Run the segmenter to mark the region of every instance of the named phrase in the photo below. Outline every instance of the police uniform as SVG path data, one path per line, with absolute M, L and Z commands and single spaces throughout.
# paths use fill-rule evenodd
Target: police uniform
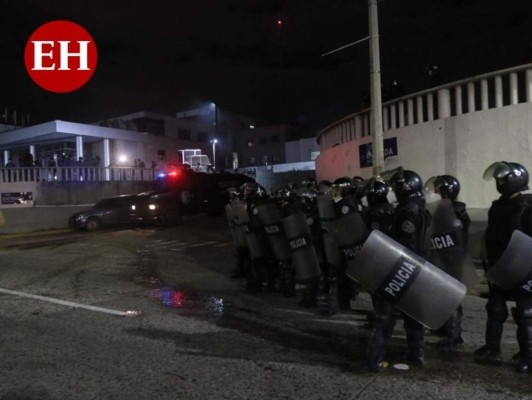
M 528 235 L 532 235 L 532 195 L 520 193 L 528 188 L 529 173 L 521 164 L 503 161 L 492 164 L 484 173 L 484 179 L 495 178 L 497 190 L 502 196 L 493 202 L 488 213 L 488 224 L 485 235 L 488 271 L 501 257 L 508 245 L 514 230 L 519 230 Z M 508 316 L 507 301 L 515 300 L 516 307 L 511 310 L 517 326 L 517 339 L 519 346 L 519 352 L 516 356 L 517 360 L 516 370 L 520 373 L 532 372 L 532 294 L 522 286 L 510 290 L 506 290 L 491 282 L 488 301 L 486 305 L 487 317 L 485 336 L 486 344 L 475 352 L 475 360 L 481 362 L 497 363 L 501 361 L 500 348 L 503 329 L 503 325 Z
M 501 341 L 504 322 L 508 319 L 507 301 L 515 300 L 517 306 L 511 311 L 518 326 L 517 332 L 520 351 L 520 356 L 527 359 L 529 364 L 532 360 L 532 297 L 529 293 L 518 291 L 509 291 L 491 283 L 488 301 L 486 305 L 487 317 L 485 336 L 486 344 L 475 353 L 477 361 L 499 362 Z M 501 198 L 493 202 L 488 214 L 488 225 L 485 236 L 487 259 L 487 271 L 491 268 L 504 252 L 515 229 L 532 236 L 532 221 L 530 217 L 532 208 L 532 195 L 519 193 L 513 198 Z M 532 364 L 527 367 L 523 365 L 523 369 L 532 368 Z
M 425 200 L 422 193 L 422 181 L 414 171 L 405 170 L 392 176 L 391 184 L 399 201 L 393 215 L 390 234 L 394 240 L 420 256 L 424 257 L 426 252 L 426 232 L 430 221 L 425 210 Z M 390 337 L 392 336 L 395 322 L 395 309 L 391 303 L 382 298 L 376 298 L 374 308 L 375 314 L 372 332 L 368 343 L 367 356 L 369 369 L 373 371 L 379 371 Z M 423 325 L 405 314 L 402 314 L 407 339 L 408 351 L 408 361 L 417 366 L 424 366 L 424 329 Z

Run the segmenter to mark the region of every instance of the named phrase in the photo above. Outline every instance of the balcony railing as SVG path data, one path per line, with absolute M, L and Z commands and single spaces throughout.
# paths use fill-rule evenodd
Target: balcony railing
M 0 168 L 0 183 L 30 182 L 71 181 L 151 181 L 155 180 L 160 171 L 156 169 L 146 168 L 124 167 L 96 167 L 81 166 L 77 167 L 28 167 Z
M 405 96 L 385 102 L 382 107 L 383 123 L 383 131 L 385 131 L 464 114 L 528 102 L 532 102 L 532 63 L 480 75 Z M 370 109 L 365 109 L 347 116 L 333 123 L 318 133 L 317 140 L 322 151 L 343 143 L 371 135 Z

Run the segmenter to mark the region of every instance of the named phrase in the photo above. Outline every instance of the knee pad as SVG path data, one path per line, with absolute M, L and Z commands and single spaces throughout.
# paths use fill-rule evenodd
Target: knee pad
M 489 301 L 486 305 L 486 307 L 487 313 L 489 318 L 491 318 L 495 320 L 505 321 L 507 319 L 508 315 L 508 311 L 506 305 L 495 305 L 489 303 Z
M 513 307 L 512 310 L 512 315 L 515 320 L 532 320 L 532 308 L 525 308 Z

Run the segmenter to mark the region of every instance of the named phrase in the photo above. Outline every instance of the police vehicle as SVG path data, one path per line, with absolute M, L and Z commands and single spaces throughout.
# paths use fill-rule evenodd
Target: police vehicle
M 217 173 L 196 172 L 186 165 L 174 165 L 170 168 L 159 174 L 148 196 L 141 197 L 138 203 L 131 207 L 131 216 L 135 221 L 148 223 L 153 222 L 159 223 L 165 226 L 171 226 L 179 224 L 182 216 L 193 215 L 204 213 L 211 216 L 216 216 L 224 213 L 224 207 L 229 201 L 229 189 L 233 187 L 239 187 L 248 182 L 254 182 L 254 179 L 242 174 L 221 172 Z

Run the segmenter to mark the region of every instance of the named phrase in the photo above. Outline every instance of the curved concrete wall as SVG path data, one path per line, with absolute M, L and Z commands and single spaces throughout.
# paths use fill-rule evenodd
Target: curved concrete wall
M 386 131 L 384 138 L 397 137 L 398 155 L 385 160 L 385 169 L 392 169 L 398 166 L 414 170 L 425 180 L 434 175 L 449 174 L 456 176 L 462 184 L 460 199 L 473 208 L 488 208 L 492 200 L 498 197 L 493 181 L 483 181 L 482 176 L 483 172 L 492 162 L 505 160 L 522 163 L 532 174 L 532 102 L 477 112 Z M 316 162 L 316 172 L 318 180 L 324 179 L 333 180 L 338 177 L 359 175 L 365 178 L 371 177 L 373 172 L 371 167 L 359 168 L 359 145 L 370 142 L 372 137 L 364 137 L 331 148 L 321 152 Z
M 397 155 L 385 159 L 385 170 L 400 166 L 417 171 L 424 181 L 434 175 L 449 174 L 456 176 L 463 186 L 459 197 L 471 208 L 487 209 L 498 195 L 493 181 L 483 181 L 482 176 L 486 168 L 495 161 L 513 161 L 521 163 L 532 173 L 532 63 L 522 66 L 475 77 L 390 101 L 383 105 L 384 139 L 397 138 Z M 352 177 L 356 175 L 368 178 L 374 173 L 371 167 L 360 168 L 359 146 L 371 142 L 369 119 L 369 110 L 363 110 L 333 123 L 319 134 L 320 154 L 316 161 L 316 178 L 332 180 L 342 176 Z

